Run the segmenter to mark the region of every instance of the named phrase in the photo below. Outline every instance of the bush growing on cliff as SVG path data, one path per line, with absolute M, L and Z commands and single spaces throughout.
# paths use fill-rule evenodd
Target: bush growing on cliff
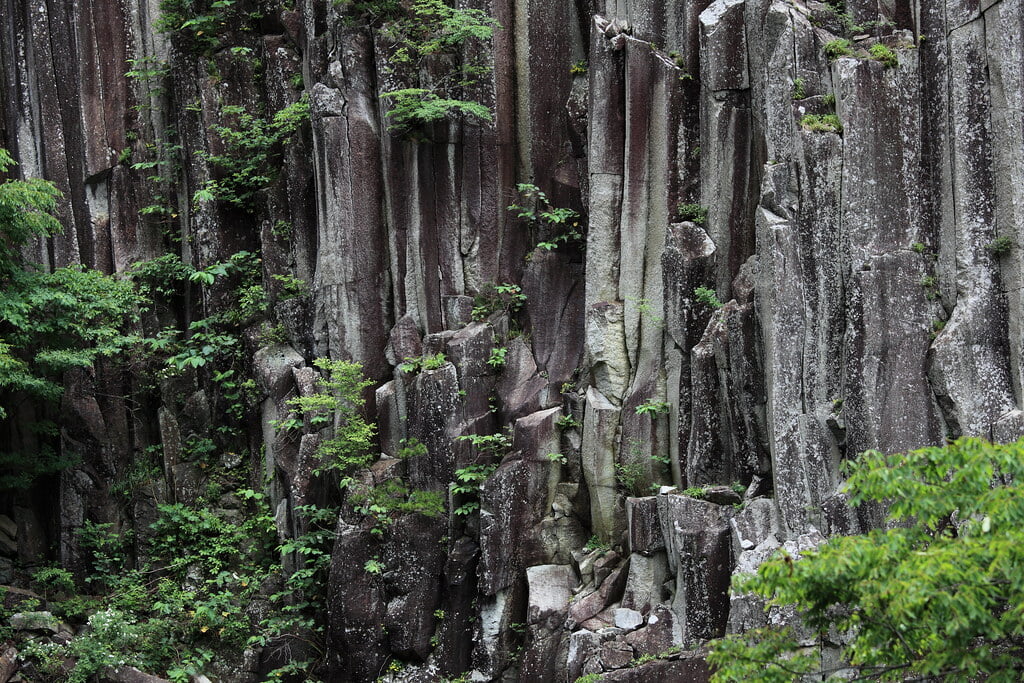
M 842 133 L 843 129 L 842 125 L 837 115 L 833 114 L 824 114 L 822 115 L 806 115 L 801 118 L 800 125 L 805 129 L 812 132 L 829 132 L 838 134 Z
M 43 266 L 28 262 L 23 255 L 33 240 L 43 240 L 63 230 L 54 213 L 61 194 L 52 183 L 37 178 L 0 182 L 0 391 L 4 401 L 0 406 L 0 420 L 7 416 L 5 406 L 31 398 L 44 406 L 55 403 L 63 393 L 63 374 L 70 370 L 91 368 L 99 359 L 116 355 L 131 343 L 121 326 L 136 319 L 140 300 L 129 283 L 75 264 L 46 273 Z M 70 462 L 58 456 L 48 443 L 58 428 L 46 421 L 20 425 L 24 431 L 35 434 L 30 440 L 36 443 L 31 452 L 0 452 L 0 489 L 27 487 L 34 477 L 66 467 Z M 17 164 L 5 149 L 0 149 L 0 173 L 5 173 Z
M 252 201 L 256 193 L 269 185 L 276 176 L 276 163 L 280 145 L 292 137 L 309 118 L 309 103 L 303 98 L 281 109 L 268 119 L 253 115 L 240 106 L 225 106 L 221 111 L 223 116 L 235 119 L 236 125 L 214 125 L 209 129 L 220 138 L 225 150 L 219 154 L 202 151 L 196 153 L 197 157 L 210 163 L 219 173 L 219 178 L 210 180 L 194 194 L 193 202 L 220 200 L 228 202 L 248 211 L 252 210 Z
M 827 42 L 823 47 L 823 51 L 828 59 L 832 61 L 844 56 L 848 56 L 853 54 L 852 45 L 850 41 L 846 39 L 840 38 Z
M 522 201 L 508 206 L 507 210 L 517 212 L 517 217 L 526 220 L 539 239 L 536 247 L 549 251 L 556 249 L 561 245 L 574 244 L 584 245 L 584 235 L 580 226 L 582 219 L 578 211 L 568 208 L 554 207 L 546 195 L 538 186 L 528 183 L 521 183 L 516 186 Z
M 317 473 L 324 471 L 335 471 L 344 477 L 369 464 L 374 458 L 372 446 L 376 427 L 362 416 L 361 411 L 364 404 L 363 391 L 374 382 L 363 377 L 361 364 L 354 362 L 321 358 L 313 363 L 324 374 L 317 382 L 320 391 L 311 395 L 289 399 L 288 404 L 293 410 L 293 419 L 304 419 L 314 428 L 334 426 L 333 436 L 322 440 L 318 451 L 319 463 Z
M 392 131 L 409 134 L 416 127 L 435 122 L 457 113 L 485 121 L 491 121 L 490 109 L 481 103 L 459 97 L 464 90 L 476 84 L 478 77 L 490 72 L 490 66 L 469 56 L 462 48 L 473 41 L 489 41 L 498 23 L 481 10 L 452 7 L 442 0 L 415 0 L 404 14 L 395 18 L 381 29 L 380 35 L 390 48 L 389 62 L 392 74 L 404 80 L 407 87 L 384 92 L 381 97 L 391 106 L 387 113 Z
M 694 289 L 694 294 L 696 301 L 712 309 L 716 310 L 722 308 L 723 304 L 718 297 L 715 289 L 700 286 Z
M 895 53 L 888 47 L 881 43 L 877 43 L 868 48 L 869 56 L 874 60 L 882 62 L 887 68 L 894 68 L 898 66 L 898 59 Z
M 679 221 L 689 221 L 701 226 L 706 225 L 708 213 L 708 208 L 699 204 L 693 203 L 680 203 L 677 207 L 677 217 Z
M 847 489 L 853 504 L 888 503 L 891 528 L 873 530 L 865 535 L 837 537 L 796 561 L 784 555 L 764 563 L 755 575 L 735 580 L 734 591 L 766 597 L 770 606 L 793 605 L 821 639 L 829 632 L 850 635 L 841 655 L 861 681 L 918 679 L 1019 681 L 1024 671 L 1024 441 L 1000 446 L 977 439 L 963 438 L 945 447 L 932 447 L 890 456 L 870 450 L 848 465 Z M 715 681 L 788 681 L 805 673 L 828 674 L 836 671 L 821 671 L 817 650 L 797 641 L 792 632 L 767 628 L 727 637 L 712 644 L 709 660 L 717 667 Z

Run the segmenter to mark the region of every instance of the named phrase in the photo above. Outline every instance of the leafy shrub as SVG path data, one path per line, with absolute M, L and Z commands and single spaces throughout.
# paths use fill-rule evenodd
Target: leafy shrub
M 625 491 L 628 495 L 635 496 L 641 496 L 645 493 L 644 489 L 644 485 L 646 477 L 642 463 L 615 463 L 614 466 L 616 481 L 620 488 Z
M 842 125 L 837 115 L 833 114 L 815 115 L 804 115 L 800 121 L 800 125 L 807 130 L 814 132 L 829 132 L 838 134 L 842 133 L 843 129 Z
M 521 183 L 516 186 L 522 198 L 522 204 L 512 204 L 506 208 L 510 211 L 516 211 L 518 218 L 525 219 L 541 238 L 536 247 L 550 251 L 556 249 L 560 246 L 570 244 L 582 244 L 584 237 L 580 225 L 582 218 L 577 211 L 567 208 L 557 208 L 552 205 L 543 191 L 535 185 L 527 183 Z
M 196 271 L 193 267 L 182 262 L 180 257 L 172 252 L 156 258 L 136 263 L 132 265 L 128 272 L 128 276 L 135 282 L 140 292 L 144 296 L 158 294 L 166 300 L 176 295 L 183 294 L 183 283 L 190 280 Z
M 446 118 L 455 113 L 459 113 L 485 121 L 491 121 L 490 109 L 480 103 L 463 100 L 442 98 L 433 91 L 425 88 L 407 88 L 382 94 L 381 98 L 391 102 L 388 114 L 392 129 L 398 131 L 407 130 L 413 126 L 432 123 Z
M 653 399 L 649 399 L 636 407 L 635 412 L 639 415 L 648 415 L 652 417 L 662 414 L 667 414 L 670 409 L 670 403 Z
M 895 68 L 898 64 L 898 59 L 896 54 L 888 47 L 880 43 L 876 43 L 871 46 L 868 51 L 871 58 L 882 63 L 888 68 Z
M 677 210 L 677 216 L 679 221 L 689 221 L 702 226 L 706 224 L 708 212 L 708 208 L 699 204 L 691 203 L 683 203 L 678 205 Z
M 492 285 L 486 285 L 474 299 L 474 306 L 472 310 L 472 316 L 474 320 L 480 321 L 484 320 L 494 313 L 503 312 L 507 314 L 512 314 L 519 311 L 528 299 L 519 285 L 507 283 Z
M 793 80 L 792 100 L 801 100 L 806 97 L 805 82 L 804 78 L 797 78 Z
M 479 499 L 479 490 L 485 480 L 497 469 L 497 465 L 491 464 L 474 464 L 455 470 L 456 481 L 451 484 L 450 489 L 453 496 L 461 496 L 464 501 L 452 511 L 454 515 L 467 516 L 479 510 L 480 506 Z
M 496 347 L 491 350 L 490 356 L 487 361 L 490 366 L 497 369 L 504 367 L 506 363 L 506 357 L 508 349 L 505 347 Z
M 582 423 L 571 414 L 567 414 L 559 418 L 556 422 L 556 426 L 561 430 L 572 429 L 577 429 L 583 427 Z
M 52 183 L 40 179 L 8 180 L 0 183 L 0 391 L 23 392 L 31 400 L 55 403 L 63 393 L 63 372 L 78 368 L 91 368 L 96 359 L 115 356 L 131 345 L 135 339 L 122 330 L 122 326 L 138 319 L 138 307 L 144 302 L 129 283 L 77 265 L 49 272 L 26 261 L 24 248 L 32 239 L 49 237 L 63 230 L 53 214 L 61 194 Z M 70 465 L 69 459 L 56 456 L 49 437 L 57 436 L 54 426 L 36 422 L 23 427 L 43 437 L 30 453 L 0 453 L 0 489 L 25 487 L 36 477 Z M 0 174 L 6 173 L 16 163 L 6 150 L 0 149 Z M 6 418 L 6 410 L 0 405 L 0 419 Z
M 405 135 L 420 126 L 438 121 L 457 113 L 485 121 L 491 121 L 490 109 L 479 103 L 457 97 L 462 89 L 474 85 L 480 76 L 490 71 L 488 66 L 466 60 L 457 67 L 446 70 L 427 67 L 457 60 L 463 46 L 470 42 L 490 40 L 498 23 L 481 10 L 448 6 L 443 0 L 414 0 L 401 15 L 391 14 L 392 20 L 380 31 L 380 37 L 391 47 L 390 60 L 394 74 L 404 76 L 409 82 L 407 87 L 383 93 L 380 97 L 392 105 L 387 113 L 391 130 Z M 430 82 L 420 74 L 431 72 Z
M 318 392 L 309 396 L 302 396 L 289 399 L 288 404 L 292 411 L 291 419 L 303 418 L 310 427 L 316 429 L 333 426 L 334 434 L 322 440 L 317 455 L 319 462 L 316 472 L 335 471 L 344 477 L 369 464 L 374 458 L 373 441 L 375 433 L 375 425 L 367 421 L 361 413 L 365 400 L 362 392 L 374 382 L 363 377 L 361 364 L 354 362 L 321 358 L 314 361 L 314 366 L 321 370 L 323 376 L 317 380 Z
M 850 41 L 846 39 L 841 38 L 828 41 L 823 47 L 823 51 L 827 58 L 832 61 L 844 56 L 848 56 L 853 54 L 852 45 Z
M 724 304 L 718 299 L 716 291 L 714 289 L 701 286 L 694 289 L 694 296 L 698 302 L 713 309 L 720 309 Z
M 399 479 L 391 479 L 381 484 L 370 487 L 360 487 L 352 489 L 348 500 L 354 504 L 356 511 L 374 520 L 374 527 L 370 532 L 382 536 L 398 516 L 405 514 L 418 514 L 430 518 L 436 518 L 445 512 L 445 497 L 437 492 L 411 489 Z
M 512 449 L 512 442 L 506 433 L 499 433 L 488 435 L 466 435 L 458 437 L 460 441 L 468 441 L 482 453 L 499 458 Z
M 214 125 L 210 130 L 219 137 L 224 147 L 224 153 L 218 154 L 202 151 L 196 153 L 197 158 L 212 164 L 219 177 L 210 180 L 192 196 L 195 203 L 218 200 L 227 202 L 247 211 L 251 211 L 255 194 L 270 184 L 275 177 L 279 145 L 292 137 L 309 118 L 309 103 L 303 98 L 277 112 L 268 120 L 253 115 L 240 106 L 226 106 L 221 109 L 222 116 L 235 118 L 238 126 Z
M 832 537 L 827 543 L 795 560 L 782 552 L 760 566 L 756 574 L 734 579 L 733 592 L 757 594 L 774 606 L 796 605 L 810 634 L 847 633 L 838 668 L 822 670 L 817 647 L 783 628 L 756 629 L 713 642 L 709 659 L 716 669 L 714 681 L 789 681 L 808 673 L 819 679 L 842 670 L 842 675 L 885 680 L 920 678 L 948 680 L 1018 680 L 1023 661 L 1019 647 L 1021 615 L 1024 610 L 1024 584 L 1020 581 L 1024 542 L 1024 440 L 1002 446 L 964 437 L 945 447 L 933 447 L 892 455 L 869 450 L 844 466 L 848 477 L 846 490 L 853 505 L 880 504 L 889 508 L 886 526 L 861 535 Z
M 440 369 L 446 364 L 447 360 L 443 353 L 429 354 L 418 358 L 414 357 L 407 357 L 399 367 L 401 371 L 409 373 L 417 373 L 421 371 L 431 371 Z
M 986 246 L 986 249 L 996 256 L 1001 256 L 1009 253 L 1014 248 L 1014 241 L 1009 237 L 1004 235 L 996 238 Z

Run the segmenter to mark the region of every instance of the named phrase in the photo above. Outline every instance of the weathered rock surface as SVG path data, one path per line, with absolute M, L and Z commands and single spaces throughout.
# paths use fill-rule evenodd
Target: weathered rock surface
M 845 29 L 803 0 L 472 0 L 501 25 L 492 38 L 423 67 L 425 79 L 474 60 L 494 67 L 460 95 L 490 108 L 490 121 L 455 114 L 404 133 L 391 126 L 385 93 L 401 85 L 387 40 L 348 3 L 312 0 L 266 7 L 243 39 L 252 59 L 236 60 L 229 44 L 208 55 L 157 31 L 155 2 L 36 3 L 10 0 L 0 55 L 0 144 L 19 161 L 15 174 L 50 178 L 63 193 L 56 209 L 65 231 L 27 250 L 48 269 L 78 262 L 114 274 L 172 250 L 193 268 L 204 269 L 243 249 L 258 255 L 266 306 L 238 334 L 237 381 L 251 380 L 235 447 L 206 464 L 194 445 L 226 425 L 228 392 L 208 366 L 153 380 L 106 363 L 68 373 L 58 450 L 81 463 L 36 488 L 0 497 L 0 581 L 18 580 L 18 568 L 56 559 L 80 575 L 89 569 L 77 533 L 86 520 L 136 530 L 140 558 L 159 503 L 199 504 L 216 468 L 266 488 L 281 540 L 305 531 L 295 508 L 341 496 L 317 474 L 327 430 L 306 417 L 294 432 L 272 426 L 292 415 L 290 399 L 316 392 L 315 357 L 358 360 L 376 385 L 364 393 L 384 458 L 364 475 L 378 482 L 394 477 L 444 500 L 444 515 L 396 515 L 396 532 L 382 539 L 348 505 L 338 521 L 328 591 L 326 679 L 370 682 L 392 661 L 408 663 L 408 682 L 472 672 L 476 680 L 555 681 L 601 672 L 607 680 L 705 680 L 700 652 L 629 666 L 633 659 L 722 634 L 795 618 L 726 591 L 733 571 L 752 571 L 779 547 L 797 550 L 879 523 L 878 510 L 852 509 L 841 491 L 840 463 L 871 447 L 896 452 L 967 433 L 1009 442 L 1024 434 L 1024 100 L 1022 2 L 851 4 L 852 20 L 876 25 L 854 54 L 829 62 L 821 48 Z M 209 126 L 229 123 L 223 104 L 266 115 L 297 99 L 306 92 L 311 119 L 269 162 L 268 181 L 246 208 L 192 198 L 221 172 L 208 158 L 224 146 Z M 551 250 L 536 246 L 536 228 L 507 210 L 519 181 L 537 184 L 555 207 L 579 212 L 578 237 Z M 221 315 L 237 304 L 233 286 L 219 280 L 209 288 L 193 284 L 142 318 L 144 333 Z M 157 445 L 159 480 L 124 507 L 111 485 Z M 168 65 L 167 94 L 124 76 L 126 60 L 147 58 Z M 177 145 L 165 178 L 154 181 L 132 163 Z M 521 286 L 526 301 L 488 310 L 483 295 L 502 283 Z M 453 497 L 449 486 L 473 466 L 487 473 L 474 490 Z M 34 446 L 34 438 L 2 426 L 0 451 Z M 895 48 L 895 67 L 865 56 L 874 39 Z M 460 438 L 503 436 L 507 442 L 483 450 Z M 168 197 L 160 222 L 144 210 L 154 196 Z M 842 126 L 822 130 L 806 118 L 833 114 Z M 34 406 L 16 405 L 11 422 L 34 420 Z M 300 297 L 284 294 L 288 277 L 309 283 Z M 407 372 L 398 365 L 431 357 L 437 364 Z

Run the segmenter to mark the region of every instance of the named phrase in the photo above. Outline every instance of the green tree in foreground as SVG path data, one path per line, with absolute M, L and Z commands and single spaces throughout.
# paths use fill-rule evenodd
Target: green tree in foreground
M 121 332 L 121 325 L 135 316 L 139 300 L 130 283 L 75 265 L 49 272 L 23 258 L 23 248 L 35 239 L 49 237 L 62 231 L 53 213 L 61 193 L 48 180 L 10 180 L 0 183 L 0 420 L 8 415 L 4 404 L 14 397 L 52 403 L 62 396 L 62 373 L 73 368 L 89 368 L 98 357 L 114 355 L 131 341 Z M 33 452 L 0 452 L 0 490 L 26 486 L 32 477 L 67 465 L 43 444 Z M 5 173 L 16 164 L 7 151 L 0 148 L 0 173 Z M 56 430 L 52 424 L 38 423 L 22 427 L 45 434 Z
M 945 447 L 932 447 L 892 456 L 869 450 L 848 466 L 848 491 L 855 506 L 873 500 L 889 503 L 889 519 L 901 526 L 856 536 L 837 537 L 795 562 L 784 556 L 765 562 L 756 574 L 734 581 L 735 592 L 758 594 L 774 606 L 795 605 L 807 626 L 821 634 L 832 628 L 850 637 L 841 654 L 857 680 L 875 680 L 1020 681 L 1024 675 L 1024 440 L 1003 446 L 965 437 Z M 717 668 L 714 681 L 790 681 L 810 672 L 825 678 L 838 671 L 821 671 L 817 649 L 798 642 L 790 630 L 758 629 L 712 642 L 709 661 Z

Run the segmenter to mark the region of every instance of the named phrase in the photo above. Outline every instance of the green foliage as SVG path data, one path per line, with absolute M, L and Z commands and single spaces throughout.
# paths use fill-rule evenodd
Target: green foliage
M 1012 250 L 1015 245 L 1013 239 L 1006 235 L 995 238 L 993 241 L 986 245 L 986 249 L 995 256 L 1000 256 L 1008 254 Z
M 218 329 L 210 319 L 201 319 L 190 324 L 188 329 L 189 335 L 174 347 L 175 353 L 168 358 L 167 364 L 179 372 L 191 368 L 200 368 L 212 363 L 216 360 L 222 360 L 235 353 L 239 344 L 239 339 Z M 163 339 L 149 340 L 151 350 L 157 350 Z M 176 337 L 177 332 L 171 329 L 168 334 Z M 223 367 L 224 363 L 217 363 Z
M 583 427 L 582 423 L 571 414 L 567 414 L 559 418 L 556 422 L 557 427 L 562 430 L 573 429 L 577 429 Z
M 355 488 L 350 492 L 349 501 L 353 503 L 356 511 L 372 519 L 374 523 L 371 533 L 382 535 L 400 515 L 417 514 L 430 518 L 440 517 L 445 511 L 445 497 L 437 492 L 411 489 L 399 479 L 391 479 L 376 486 Z
M 415 457 L 423 456 L 428 454 L 428 450 L 427 446 L 414 437 L 409 437 L 400 441 L 400 447 L 396 456 L 401 459 L 407 459 Z
M 380 97 L 391 104 L 388 113 L 391 131 L 407 134 L 417 127 L 444 119 L 458 113 L 485 121 L 491 120 L 491 111 L 480 103 L 458 97 L 462 89 L 475 85 L 477 78 L 490 71 L 489 67 L 465 57 L 458 66 L 446 69 L 428 68 L 432 65 L 456 63 L 463 47 L 470 43 L 490 40 L 498 23 L 481 10 L 449 6 L 444 0 L 414 0 L 403 13 L 395 13 L 396 6 L 390 5 L 385 10 L 393 19 L 379 34 L 391 49 L 390 61 L 392 73 L 409 79 L 406 87 L 383 93 Z M 359 3 L 364 9 L 370 3 Z M 420 75 L 431 72 L 430 78 Z
M 567 244 L 583 244 L 584 238 L 580 225 L 582 219 L 579 213 L 573 209 L 553 207 L 546 195 L 535 184 L 521 183 L 516 186 L 522 198 L 522 204 L 512 204 L 506 208 L 510 211 L 516 211 L 518 218 L 525 219 L 533 230 L 540 236 L 541 240 L 537 243 L 537 247 L 550 251 Z
M 716 310 L 722 307 L 723 303 L 718 299 L 716 291 L 714 289 L 701 286 L 694 289 L 694 295 L 697 302 Z
M 832 61 L 844 56 L 848 56 L 853 54 L 852 45 L 850 41 L 846 39 L 841 38 L 828 41 L 823 47 L 823 51 L 827 58 Z
M 803 100 L 806 96 L 805 83 L 805 79 L 799 77 L 793 80 L 793 84 L 792 99 L 797 100 Z
M 827 132 L 841 134 L 843 130 L 842 125 L 837 115 L 833 114 L 824 114 L 822 115 L 810 114 L 802 117 L 800 121 L 800 125 L 807 130 L 814 132 Z
M 662 414 L 667 414 L 670 410 L 670 405 L 668 402 L 656 400 L 652 398 L 645 401 L 636 407 L 635 412 L 639 415 L 650 415 L 652 418 Z
M 313 395 L 296 397 L 288 400 L 288 404 L 292 411 L 292 416 L 276 426 L 280 429 L 294 424 L 287 421 L 301 418 L 312 428 L 334 427 L 334 435 L 323 439 L 317 453 L 319 462 L 316 472 L 334 471 L 346 477 L 374 460 L 374 447 L 375 425 L 367 421 L 361 413 L 365 400 L 362 392 L 374 383 L 364 378 L 361 365 L 355 362 L 320 358 L 313 363 L 324 375 L 317 380 L 319 391 Z
M 213 165 L 218 177 L 210 180 L 194 194 L 193 201 L 197 204 L 208 201 L 221 200 L 248 211 L 252 211 L 254 196 L 275 179 L 280 145 L 290 139 L 309 118 L 309 103 L 304 97 L 277 112 L 268 120 L 250 113 L 240 106 L 226 106 L 221 109 L 221 115 L 236 120 L 236 126 L 214 125 L 210 129 L 221 141 L 225 150 L 220 155 L 201 150 L 195 156 Z
M 588 69 L 588 64 L 586 60 L 581 60 L 571 65 L 570 69 L 570 73 L 575 76 L 576 75 L 582 75 L 587 73 Z
M 911 244 L 911 249 L 916 253 L 920 254 L 924 254 L 927 248 L 925 244 L 921 242 L 915 242 Z
M 466 435 L 458 437 L 460 441 L 468 441 L 481 453 L 492 456 L 500 457 L 510 451 L 512 446 L 511 440 L 506 433 L 498 433 L 489 435 Z
M 42 567 L 32 572 L 32 587 L 47 600 L 52 600 L 67 596 L 74 592 L 75 588 L 74 576 L 68 571 L 59 567 Z
M 591 552 L 597 551 L 604 552 L 611 550 L 611 546 L 608 543 L 601 541 L 599 537 L 595 535 L 590 538 L 584 546 L 584 550 Z
M 874 680 L 933 679 L 1019 681 L 1024 662 L 1021 652 L 1021 625 L 1024 620 L 1024 441 L 999 446 L 966 437 L 945 447 L 931 447 L 893 456 L 870 450 L 848 465 L 847 491 L 855 507 L 869 502 L 888 504 L 889 525 L 862 535 L 835 538 L 796 561 L 784 555 L 764 563 L 755 575 L 735 581 L 733 590 L 761 595 L 770 605 L 795 605 L 807 626 L 819 633 L 836 632 L 851 636 L 841 654 L 857 675 Z M 709 659 L 717 668 L 716 681 L 792 680 L 793 675 L 818 671 L 817 650 L 802 647 L 790 632 L 767 629 L 728 637 L 713 644 Z
M 294 232 L 294 225 L 292 222 L 278 219 L 271 228 L 271 232 L 274 238 L 278 240 L 285 241 L 292 239 Z
M 679 221 L 689 221 L 702 226 L 706 224 L 708 213 L 708 208 L 699 204 L 691 203 L 682 203 L 677 206 L 677 217 Z
M 481 321 L 496 313 L 501 312 L 510 315 L 520 310 L 527 300 L 526 296 L 519 285 L 507 283 L 492 285 L 486 285 L 474 299 L 474 306 L 472 310 L 472 316 L 474 320 Z
M 546 458 L 550 461 L 557 464 L 564 465 L 567 463 L 567 459 L 565 455 L 561 453 L 547 453 Z
M 296 298 L 300 298 L 309 294 L 309 286 L 307 282 L 291 275 L 287 274 L 272 274 L 272 279 L 278 283 L 280 290 L 278 297 L 278 301 L 284 301 Z
M 0 186 L 0 391 L 45 402 L 55 402 L 62 396 L 62 373 L 75 368 L 91 368 L 98 359 L 116 355 L 132 343 L 122 329 L 123 324 L 137 320 L 140 300 L 129 283 L 77 265 L 46 272 L 23 257 L 33 239 L 46 239 L 62 230 L 53 214 L 61 194 L 51 183 L 38 179 L 4 181 Z M 68 466 L 69 460 L 56 456 L 46 438 L 34 453 L 0 453 L 0 464 L 5 465 L 0 478 L 0 489 L 26 487 L 35 477 Z M 15 163 L 6 150 L 0 149 L 0 173 L 8 173 Z M 56 436 L 56 429 L 48 425 L 24 425 L 42 436 Z M 7 417 L 4 408 L 0 406 L 0 419 Z
M 697 499 L 702 499 L 706 496 L 708 491 L 707 487 L 695 486 L 697 487 L 689 487 L 683 490 L 681 494 Z
M 880 43 L 875 43 L 868 49 L 868 53 L 871 59 L 882 62 L 887 68 L 895 68 L 898 64 L 898 59 L 896 54 L 888 47 Z
M 158 84 L 170 74 L 170 67 L 166 60 L 162 60 L 156 57 L 150 56 L 145 56 L 138 58 L 130 58 L 126 60 L 130 68 L 124 75 L 128 78 L 141 82 L 146 83 L 156 82 Z
M 616 484 L 628 495 L 635 496 L 640 496 L 644 495 L 645 491 L 646 476 L 643 464 L 639 462 L 633 463 L 614 463 Z
M 142 296 L 151 297 L 157 294 L 166 301 L 174 296 L 183 294 L 183 283 L 190 280 L 197 271 L 190 265 L 183 263 L 178 255 L 173 253 L 169 253 L 153 259 L 133 264 L 127 274 L 134 281 L 139 292 Z
M 161 0 L 160 5 L 161 14 L 154 25 L 157 30 L 170 35 L 191 51 L 201 54 L 210 55 L 223 45 L 224 34 L 233 27 L 243 23 L 245 16 L 242 7 L 243 3 L 238 0 Z
M 450 490 L 453 496 L 461 496 L 464 502 L 452 511 L 454 515 L 467 516 L 479 510 L 480 506 L 479 499 L 479 490 L 485 480 L 497 469 L 497 465 L 491 464 L 474 464 L 455 470 L 456 481 L 450 485 Z
M 418 358 L 414 357 L 409 357 L 405 358 L 403 363 L 399 365 L 399 369 L 403 372 L 410 373 L 417 373 L 421 371 L 431 371 L 441 369 L 447 362 L 446 356 L 440 352 L 436 354 L 428 354 Z
M 381 98 L 391 102 L 388 114 L 392 130 L 403 131 L 417 125 L 429 124 L 446 118 L 455 113 L 459 113 L 485 121 L 491 121 L 490 109 L 480 103 L 463 100 L 442 98 L 433 91 L 425 88 L 407 88 L 382 94 Z
M 74 666 L 63 680 L 86 683 L 105 667 L 128 665 L 164 674 L 173 681 L 188 681 L 190 675 L 199 674 L 220 653 L 235 655 L 245 646 L 247 635 L 259 626 L 252 606 L 262 582 L 278 568 L 273 565 L 274 526 L 261 494 L 253 494 L 257 509 L 232 523 L 205 509 L 176 505 L 160 505 L 143 566 L 136 566 L 132 560 L 130 531 L 115 532 L 111 526 L 85 522 L 78 537 L 91 567 L 86 579 L 94 596 L 71 595 L 75 586 L 68 571 L 48 568 L 35 572 L 35 587 L 45 590 L 55 612 L 80 623 L 87 619 L 86 627 L 67 645 L 37 643 L 21 649 L 21 657 L 33 660 L 46 675 L 56 675 L 61 662 L 70 657 Z
M 506 363 L 506 357 L 508 349 L 505 347 L 496 347 L 491 350 L 491 352 L 487 362 L 492 368 L 499 369 L 504 367 Z
M 56 210 L 57 201 L 63 194 L 51 183 L 41 179 L 8 180 L 0 184 L 0 228 L 4 237 L 0 242 L 0 278 L 6 278 L 26 265 L 19 248 L 36 237 L 47 237 L 62 232 L 62 227 L 52 213 Z M 0 148 L 0 173 L 7 174 L 16 163 L 5 149 Z
M 256 633 L 246 641 L 251 646 L 265 646 L 273 640 L 283 638 L 300 640 L 310 646 L 321 656 L 323 652 L 323 615 L 326 610 L 326 590 L 337 523 L 338 509 L 305 504 L 295 508 L 296 517 L 307 531 L 284 541 L 278 548 L 279 552 L 288 554 L 294 559 L 297 568 L 286 577 L 283 589 L 269 597 L 274 607 L 270 614 L 262 620 Z M 268 674 L 268 680 L 275 680 L 289 674 L 308 673 L 315 663 L 311 661 L 293 661 Z M 263 494 L 249 491 L 247 496 L 262 501 Z

